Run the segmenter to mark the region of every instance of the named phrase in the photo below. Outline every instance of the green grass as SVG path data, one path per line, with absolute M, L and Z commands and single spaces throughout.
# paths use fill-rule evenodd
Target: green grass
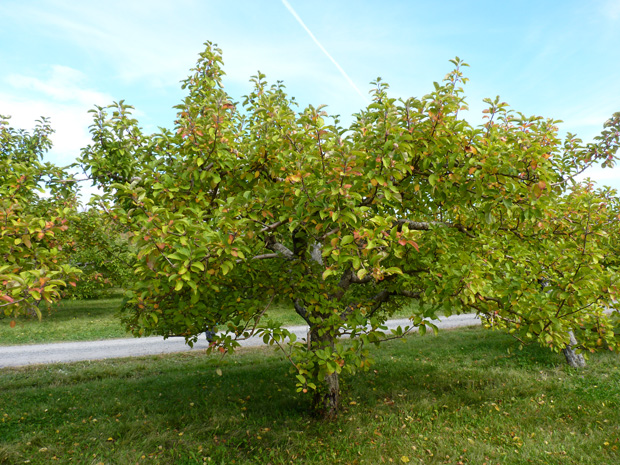
M 122 301 L 120 297 L 103 299 L 78 301 L 66 300 L 43 312 L 43 317 L 41 321 L 36 318 L 17 318 L 15 328 L 10 328 L 8 319 L 0 320 L 0 345 L 10 345 L 70 341 L 79 341 L 115 338 L 130 337 L 121 324 L 117 313 Z
M 20 318 L 16 320 L 16 325 L 13 329 L 9 325 L 10 319 L 0 319 L 0 345 L 12 345 L 57 342 L 96 340 L 115 338 L 132 337 L 121 324 L 118 314 L 122 299 L 117 292 L 116 297 L 94 300 L 66 300 L 43 312 L 43 318 L 40 322 L 37 318 Z M 296 314 L 292 307 L 282 303 L 271 306 L 267 317 L 280 322 L 286 326 L 301 325 L 305 324 L 304 320 Z M 408 315 L 407 310 L 402 310 L 393 317 L 404 317 Z
M 620 372 L 617 354 L 605 353 L 590 357 L 589 367 L 579 372 L 566 367 L 560 356 L 533 346 L 517 352 L 515 342 L 505 334 L 475 329 L 441 332 L 438 337 L 416 335 L 373 349 L 377 362 L 373 369 L 345 381 L 344 410 L 334 422 L 322 423 L 308 414 L 309 396 L 298 397 L 287 363 L 269 349 L 251 350 L 224 358 L 221 377 L 215 373 L 219 357 L 188 353 L 164 356 L 0 370 L 0 463 L 13 465 L 22 463 L 129 464 L 370 464 L 393 463 L 456 464 L 617 464 L 620 460 Z
M 120 321 L 118 313 L 122 302 L 122 297 L 91 300 L 66 300 L 43 312 L 43 317 L 40 322 L 37 317 L 17 319 L 14 329 L 9 326 L 9 319 L 0 320 L 0 345 L 11 345 L 56 342 L 95 340 L 115 338 L 134 337 L 126 332 Z M 268 317 L 280 322 L 285 325 L 304 325 L 304 320 L 290 308 L 283 305 L 276 305 L 270 311 Z

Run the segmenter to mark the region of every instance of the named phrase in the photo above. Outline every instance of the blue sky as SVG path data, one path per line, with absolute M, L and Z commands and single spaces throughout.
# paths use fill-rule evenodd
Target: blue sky
M 49 116 L 56 131 L 50 161 L 69 165 L 88 142 L 89 109 L 123 99 L 136 107 L 136 116 L 148 131 L 160 126 L 171 127 L 175 112 L 172 108 L 184 97 L 179 82 L 187 76 L 206 40 L 217 43 L 224 52 L 227 90 L 237 101 L 251 89 L 247 79 L 259 70 L 271 81 L 281 80 L 301 104 L 327 104 L 331 114 L 341 114 L 344 120 L 364 106 L 370 81 L 380 76 L 389 83 L 395 97 L 423 96 L 432 89 L 432 81 L 440 81 L 450 69 L 449 59 L 458 56 L 470 64 L 466 93 L 471 110 L 467 118 L 478 124 L 483 98 L 499 96 L 519 112 L 564 120 L 559 129 L 579 134 L 586 141 L 595 136 L 612 113 L 620 110 L 620 0 L 456 1 L 348 1 L 260 0 L 248 1 L 174 0 L 73 1 L 57 0 L 0 0 L 0 29 L 5 37 L 0 52 L 0 114 L 12 115 L 13 125 L 31 129 L 37 116 Z M 595 170 L 591 174 L 597 181 L 620 189 L 620 167 L 610 170 Z

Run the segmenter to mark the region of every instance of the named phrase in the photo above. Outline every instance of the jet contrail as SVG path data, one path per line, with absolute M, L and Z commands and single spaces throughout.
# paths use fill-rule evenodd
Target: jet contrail
M 363 94 L 344 70 L 329 53 L 318 40 L 310 30 L 305 24 L 287 0 L 282 0 L 283 4 L 308 34 L 310 37 L 321 50 L 330 60 L 336 67 L 347 81 L 353 88 L 362 98 L 366 102 L 368 102 L 368 98 Z

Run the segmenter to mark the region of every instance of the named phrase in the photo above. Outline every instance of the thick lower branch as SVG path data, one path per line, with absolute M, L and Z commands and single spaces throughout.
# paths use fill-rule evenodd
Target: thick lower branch
M 359 284 L 364 284 L 369 282 L 373 280 L 372 275 L 368 274 L 364 278 L 360 279 L 350 266 L 343 273 L 339 282 L 340 289 L 336 292 L 335 297 L 338 299 L 342 298 L 342 297 L 352 283 Z
M 277 258 L 281 256 L 277 253 L 271 253 L 269 254 L 262 254 L 252 257 L 252 260 L 259 260 Z M 236 261 L 238 262 L 238 263 L 243 261 L 239 259 Z
M 308 325 L 310 325 L 310 322 L 308 317 L 307 310 L 301 303 L 299 299 L 296 299 L 294 303 L 294 307 L 296 311 L 297 314 L 301 316 Z
M 271 237 L 267 238 L 266 246 L 267 248 L 283 256 L 287 259 L 291 260 L 295 258 L 295 254 L 289 249 L 281 243 L 277 242 Z

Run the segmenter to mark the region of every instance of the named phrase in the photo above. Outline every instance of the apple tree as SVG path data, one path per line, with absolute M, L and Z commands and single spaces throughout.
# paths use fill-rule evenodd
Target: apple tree
M 114 218 L 128 233 L 137 252 L 133 288 L 123 318 L 135 335 L 185 335 L 191 344 L 204 329 L 218 324 L 225 332 L 216 339 L 214 347 L 233 350 L 238 340 L 256 334 L 281 347 L 296 373 L 299 392 L 313 392 L 314 405 L 325 417 L 336 415 L 339 399 L 339 377 L 370 366 L 369 345 L 404 334 L 416 326 L 424 333 L 440 310 L 445 314 L 475 310 L 492 326 L 561 351 L 570 344 L 570 334 L 579 336 L 581 347 L 595 347 L 601 337 L 609 347 L 617 347 L 614 326 L 604 311 L 614 300 L 618 282 L 612 251 L 618 211 L 615 196 L 574 183 L 575 176 L 594 163 L 613 164 L 618 142 L 618 114 L 597 142 L 585 144 L 572 136 L 562 143 L 555 121 L 514 113 L 499 99 L 487 100 L 486 123 L 476 128 L 461 117 L 464 109 L 462 61 L 453 59 L 454 70 L 422 98 L 394 99 L 380 78 L 373 83 L 372 103 L 355 115 L 347 129 L 321 106 L 298 110 L 281 82 L 269 86 L 261 73 L 252 79 L 254 90 L 237 103 L 224 91 L 221 52 L 209 43 L 183 86 L 187 91 L 172 129 L 145 135 L 124 102 L 94 109 L 93 143 L 83 150 L 81 161 L 105 195 L 97 200 L 110 206 Z M 275 298 L 286 298 L 309 326 L 308 338 L 300 342 L 268 317 Z M 384 323 L 397 310 L 416 300 L 421 305 L 411 306 L 411 326 L 386 334 Z
M 95 298 L 101 295 L 104 291 L 114 288 L 124 288 L 133 278 L 133 263 L 135 255 L 122 228 L 111 220 L 106 210 L 92 206 L 87 210 L 78 212 L 71 218 L 65 240 L 65 247 L 67 251 L 69 262 L 80 270 L 80 274 L 75 281 L 75 286 L 68 286 L 63 293 L 63 298 L 86 299 Z
M 51 146 L 50 135 L 52 130 L 47 119 L 41 119 L 31 133 L 10 126 L 8 117 L 0 117 L 0 310 L 3 318 L 13 318 L 23 314 L 35 314 L 41 317 L 40 303 L 52 303 L 60 298 L 62 289 L 75 280 L 79 270 L 68 264 L 63 236 L 75 207 L 76 198 L 73 182 L 64 182 L 69 178 L 64 170 L 42 160 L 43 155 Z

